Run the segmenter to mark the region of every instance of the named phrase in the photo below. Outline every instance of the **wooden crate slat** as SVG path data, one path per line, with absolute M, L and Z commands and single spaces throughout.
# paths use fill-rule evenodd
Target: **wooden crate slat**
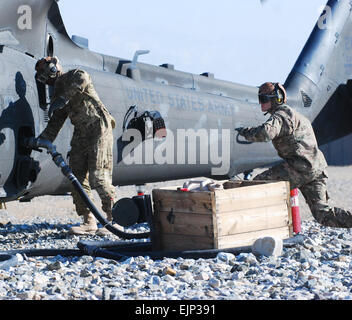
M 253 208 L 270 206 L 278 204 L 282 204 L 287 203 L 287 193 L 289 192 L 287 188 L 286 183 L 275 183 L 271 185 L 258 185 L 254 187 L 245 187 L 233 189 L 229 189 L 220 191 L 215 191 L 216 205 L 216 213 L 229 212 L 235 210 L 251 209 Z
M 160 223 L 160 227 L 163 233 L 173 234 L 190 235 L 206 236 L 213 237 L 213 218 L 211 215 L 197 214 L 190 214 L 182 212 L 174 212 L 160 211 L 155 215 L 155 219 Z
M 161 249 L 164 250 L 195 250 L 214 249 L 214 241 L 213 237 L 206 237 L 190 235 L 186 237 L 184 235 L 170 234 L 161 234 Z
M 257 230 L 270 229 L 288 226 L 289 224 L 289 217 L 286 203 L 267 207 L 242 210 L 230 212 L 225 214 L 223 213 L 217 215 L 218 236 L 248 232 Z
M 249 186 L 245 187 L 228 189 L 222 190 L 215 190 L 216 200 L 223 201 L 230 200 L 234 200 L 247 199 L 248 201 L 253 200 L 269 197 L 282 196 L 286 196 L 287 192 L 287 186 L 285 182 L 280 183 L 266 184 L 262 184 L 254 186 Z
M 188 198 L 198 201 L 211 201 L 212 196 L 212 192 L 208 192 L 204 191 L 200 192 L 186 192 L 174 190 L 173 190 L 154 189 L 152 193 L 154 198 L 157 200 L 162 200 L 167 198 L 171 198 L 174 200 L 184 200 Z
M 180 212 L 184 212 L 192 214 L 193 213 L 204 214 L 211 215 L 213 211 L 212 202 L 207 200 L 208 201 L 197 201 L 190 198 L 186 198 L 182 200 L 175 200 L 167 198 L 167 199 L 160 200 L 158 199 L 154 200 L 154 204 L 155 210 L 160 211 L 169 211 L 174 210 Z
M 285 205 L 287 209 L 287 201 L 285 196 L 285 198 L 280 195 L 275 197 L 265 197 L 250 201 L 245 199 L 238 200 L 216 201 L 216 212 L 221 215 L 226 213 L 250 209 L 261 208 L 269 207 L 277 205 Z
M 234 247 L 251 246 L 259 238 L 268 236 L 272 237 L 276 237 L 280 239 L 286 239 L 291 237 L 288 227 L 281 227 L 283 228 L 270 229 L 251 232 L 232 235 L 226 236 L 218 237 L 218 245 L 217 249 L 231 248 Z

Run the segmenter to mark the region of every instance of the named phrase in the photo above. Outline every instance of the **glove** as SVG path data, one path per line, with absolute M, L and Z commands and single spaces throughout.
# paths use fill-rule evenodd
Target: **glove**
M 238 135 L 242 135 L 243 136 L 246 130 L 247 129 L 243 127 L 239 127 L 234 130 L 236 131 L 240 134 Z

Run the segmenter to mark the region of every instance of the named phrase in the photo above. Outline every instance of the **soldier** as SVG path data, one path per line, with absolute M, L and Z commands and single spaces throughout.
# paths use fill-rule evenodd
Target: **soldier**
M 47 57 L 38 61 L 35 67 L 37 80 L 48 85 L 55 86 L 51 104 L 49 108 L 49 115 L 50 119 L 44 131 L 38 137 L 53 142 L 57 136 L 65 121 L 69 117 L 74 127 L 74 131 L 71 143 L 69 163 L 73 172 L 89 197 L 93 200 L 91 189 L 96 189 L 101 199 L 103 211 L 106 213 L 108 222 L 112 220 L 112 207 L 116 199 L 116 193 L 112 183 L 113 155 L 113 129 L 115 125 L 115 121 L 100 99 L 93 85 L 90 75 L 84 71 L 76 69 L 63 73 L 61 65 L 56 57 Z M 73 187 L 71 187 L 73 200 L 78 215 L 83 217 L 83 224 L 70 228 L 70 233 L 79 235 L 92 234 L 104 235 L 108 233 L 105 227 L 98 229 L 95 218 Z
M 282 84 L 267 82 L 260 86 L 258 95 L 262 111 L 271 114 L 270 118 L 260 126 L 251 128 L 235 128 L 247 140 L 253 142 L 272 142 L 279 155 L 284 161 L 256 176 L 253 180 L 282 180 L 289 181 L 292 189 L 299 188 L 308 204 L 314 218 L 321 224 L 325 226 L 341 228 L 348 228 L 352 227 L 352 214 L 348 211 L 338 208 L 333 208 L 328 205 L 327 181 L 328 177 L 327 170 L 327 164 L 324 156 L 318 147 L 315 135 L 313 129 L 309 120 L 286 104 L 286 92 Z

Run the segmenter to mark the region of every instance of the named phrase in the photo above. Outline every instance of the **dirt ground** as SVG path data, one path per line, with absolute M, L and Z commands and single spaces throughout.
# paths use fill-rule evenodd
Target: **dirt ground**
M 13 224 L 18 220 L 30 220 L 36 217 L 49 218 L 58 218 L 63 217 L 75 220 L 80 221 L 75 211 L 71 196 L 44 196 L 33 199 L 30 203 L 11 202 L 6 204 L 8 217 L 10 215 Z M 328 187 L 331 205 L 352 210 L 352 199 L 351 195 L 352 185 L 352 166 L 344 167 L 328 167 L 329 176 Z M 182 185 L 185 180 L 176 180 L 167 182 L 148 184 L 145 191 L 150 194 L 153 189 L 169 186 Z M 118 198 L 130 197 L 136 195 L 136 191 L 135 186 L 117 187 Z M 302 219 L 313 219 L 303 197 L 300 193 L 300 211 Z M 100 202 L 98 195 L 95 193 L 96 204 L 99 206 Z M 257 170 L 253 173 L 256 174 L 264 170 Z M 239 178 L 243 177 L 240 174 Z

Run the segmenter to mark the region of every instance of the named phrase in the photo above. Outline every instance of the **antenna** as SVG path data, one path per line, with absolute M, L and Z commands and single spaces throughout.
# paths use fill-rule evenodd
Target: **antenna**
M 134 57 L 131 64 L 130 69 L 136 69 L 136 66 L 138 58 L 141 55 L 147 54 L 151 51 L 147 50 L 139 50 L 135 52 Z

